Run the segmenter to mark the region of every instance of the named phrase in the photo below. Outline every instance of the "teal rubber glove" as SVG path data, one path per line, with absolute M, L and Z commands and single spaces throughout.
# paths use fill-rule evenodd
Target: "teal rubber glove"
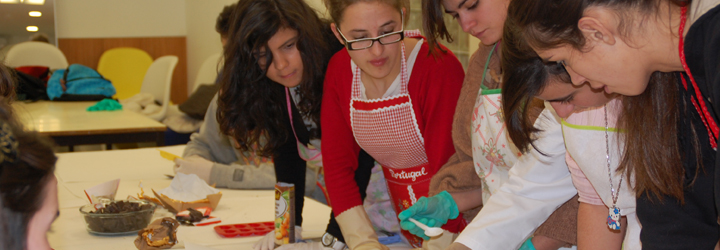
M 424 234 L 424 230 L 418 227 L 407 219 L 413 218 L 430 227 L 440 227 L 448 222 L 448 220 L 457 218 L 459 215 L 458 207 L 451 195 L 447 191 L 443 191 L 440 193 L 431 197 L 422 197 L 413 205 L 399 214 L 400 224 L 401 228 L 413 234 L 426 240 L 430 238 Z
M 111 99 L 103 99 L 94 105 L 87 108 L 87 111 L 107 111 L 122 110 L 122 105 L 115 100 Z
M 530 238 L 517 250 L 536 250 L 536 249 L 533 244 L 531 240 L 533 239 L 531 238 Z

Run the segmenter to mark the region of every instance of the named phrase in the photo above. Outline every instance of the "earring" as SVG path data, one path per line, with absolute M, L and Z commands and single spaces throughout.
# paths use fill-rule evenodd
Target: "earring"
M 595 32 L 594 36 L 598 39 L 602 40 L 603 38 L 603 37 L 602 33 L 598 32 Z

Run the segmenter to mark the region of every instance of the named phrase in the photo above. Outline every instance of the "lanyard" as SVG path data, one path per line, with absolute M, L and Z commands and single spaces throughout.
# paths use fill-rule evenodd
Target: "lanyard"
M 687 12 L 687 6 L 683 6 L 681 9 L 681 21 L 678 32 L 679 38 L 679 52 L 680 58 L 683 68 L 690 79 L 694 89 L 695 95 L 691 97 L 691 102 L 699 114 L 708 132 L 710 143 L 713 149 L 717 150 L 717 136 L 720 131 L 720 129 L 710 114 L 700 91 L 694 78 L 691 73 L 689 68 L 686 62 L 684 50 L 684 42 L 683 33 L 686 22 Z M 687 83 L 684 77 L 681 76 L 682 82 L 686 91 L 687 89 Z

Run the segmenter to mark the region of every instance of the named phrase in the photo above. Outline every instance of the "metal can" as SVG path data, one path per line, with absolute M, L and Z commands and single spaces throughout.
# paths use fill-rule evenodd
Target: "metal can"
M 275 185 L 275 244 L 279 246 L 284 244 L 295 243 L 295 189 L 294 184 L 280 182 Z

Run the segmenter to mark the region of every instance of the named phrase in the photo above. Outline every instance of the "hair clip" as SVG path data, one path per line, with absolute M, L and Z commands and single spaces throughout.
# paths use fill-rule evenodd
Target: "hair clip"
M 0 127 L 0 164 L 6 162 L 13 162 L 16 160 L 18 153 L 18 142 L 13 133 L 10 125 L 6 122 L 1 122 L 2 124 Z

